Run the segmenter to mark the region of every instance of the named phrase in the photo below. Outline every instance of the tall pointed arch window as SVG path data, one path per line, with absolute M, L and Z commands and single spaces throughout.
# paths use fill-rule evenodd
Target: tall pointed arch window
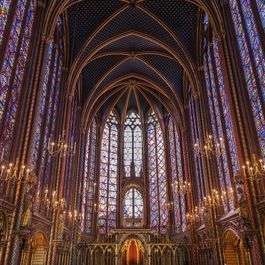
M 171 183 L 173 195 L 174 217 L 175 231 L 178 232 L 185 231 L 187 223 L 186 220 L 186 208 L 185 195 L 178 193 L 178 187 L 179 183 L 184 183 L 183 160 L 183 152 L 181 149 L 181 140 L 179 136 L 179 133 L 175 125 L 171 116 L 170 115 L 168 122 L 168 128 L 170 148 L 171 175 L 172 179 L 171 178 L 172 183 Z
M 190 95 L 189 104 L 189 109 L 190 123 L 192 142 L 192 146 L 193 146 L 197 143 L 200 138 L 199 125 L 199 113 L 200 113 L 198 104 L 199 104 L 198 100 L 196 101 L 192 95 L 191 95 Z M 204 170 L 202 157 L 194 155 L 194 157 L 193 157 L 195 165 L 195 169 L 196 183 L 198 199 L 199 202 L 202 203 L 203 199 L 206 195 L 205 190 L 206 192 L 206 185 L 203 170 Z M 189 91 L 190 93 L 191 94 L 191 87 L 189 87 Z
M 261 153 L 261 154 L 265 160 L 265 83 L 264 79 L 265 73 L 265 60 L 264 51 L 261 44 L 262 40 L 260 32 L 264 33 L 265 18 L 264 1 L 259 0 L 255 3 L 250 0 L 229 0 L 230 8 L 236 36 L 244 74 L 249 98 L 256 127 Z M 263 29 L 260 29 L 256 22 L 260 18 L 263 25 Z M 260 17 L 254 15 L 256 6 L 260 13 Z
M 29 59 L 29 52 L 31 44 L 32 34 L 32 30 L 35 18 L 37 2 L 36 0 L 22 0 L 20 1 L 0 1 L 0 7 L 2 7 L 4 11 L 0 18 L 0 44 L 1 52 L 4 53 L 3 59 L 0 63 L 0 145 L 0 150 L 4 149 L 4 159 L 8 161 L 12 140 L 14 135 L 15 125 L 17 121 L 18 112 L 17 112 L 21 97 L 22 92 L 22 86 L 25 81 L 26 65 Z M 11 21 L 10 28 L 7 25 L 7 20 Z M 12 13 L 11 10 L 11 5 L 12 7 Z
M 139 227 L 143 226 L 143 222 L 144 208 L 143 199 L 142 195 L 139 190 L 135 188 L 130 188 L 126 193 L 124 199 L 124 216 L 125 226 L 128 227 Z
M 108 233 L 113 231 L 116 227 L 116 215 L 117 193 L 117 186 L 118 164 L 118 120 L 115 112 L 111 112 L 107 121 L 105 125 L 102 138 L 101 149 L 100 175 L 99 190 L 98 224 L 100 233 Z
M 150 206 L 150 225 L 153 232 L 167 233 L 168 217 L 168 211 L 167 184 L 166 172 L 165 159 L 165 151 L 163 135 L 159 122 L 154 112 L 153 111 L 148 113 L 147 120 L 147 133 L 148 155 L 148 168 L 149 184 Z
M 205 28 L 206 30 L 204 38 L 204 67 L 205 79 L 208 97 L 213 137 L 216 146 L 221 140 L 221 155 L 217 157 L 218 174 L 222 191 L 226 193 L 224 204 L 227 211 L 233 209 L 234 205 L 232 184 L 233 176 L 236 175 L 239 168 L 236 146 L 234 137 L 228 100 L 225 89 L 223 74 L 219 54 L 217 41 L 214 37 L 212 45 L 210 45 L 211 29 L 209 25 L 207 16 L 204 21 Z
M 82 232 L 91 233 L 92 231 L 92 220 L 94 205 L 94 200 L 96 184 L 95 179 L 95 166 L 96 152 L 97 130 L 97 126 L 95 118 L 87 133 L 86 138 L 84 162 L 83 176 L 82 193 L 82 201 L 81 214 L 82 218 L 81 223 L 81 228 Z
M 125 176 L 128 177 L 141 177 L 142 175 L 142 136 L 141 121 L 139 116 L 136 112 L 132 112 L 127 115 L 125 119 L 124 130 L 124 156 Z
M 42 73 L 43 78 L 39 88 L 38 96 L 39 100 L 36 108 L 34 126 L 33 139 L 31 145 L 31 170 L 37 175 L 39 180 L 38 185 L 39 191 L 42 192 L 52 184 L 51 175 L 50 173 L 52 168 L 52 160 L 47 151 L 47 147 L 49 138 L 55 141 L 57 134 L 57 129 L 59 109 L 59 102 L 61 89 L 62 71 L 64 57 L 63 32 L 61 18 L 59 18 L 54 35 L 54 39 L 49 43 L 43 66 Z

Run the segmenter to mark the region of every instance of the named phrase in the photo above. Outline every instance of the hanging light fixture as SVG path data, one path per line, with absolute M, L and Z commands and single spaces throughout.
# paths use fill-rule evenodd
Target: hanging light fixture
M 206 139 L 205 143 L 200 143 L 198 139 L 194 145 L 195 156 L 204 156 L 208 158 L 210 155 L 214 155 L 217 157 L 219 157 L 222 153 L 223 139 L 221 138 L 219 138 L 217 143 L 215 143 L 213 138 L 212 135 L 208 135 L 206 138 Z

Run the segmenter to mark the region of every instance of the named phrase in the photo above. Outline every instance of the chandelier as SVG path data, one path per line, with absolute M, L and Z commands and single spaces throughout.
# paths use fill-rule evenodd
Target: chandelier
M 65 133 L 63 130 L 63 133 L 59 135 L 58 142 L 52 142 L 49 137 L 47 149 L 50 156 L 55 157 L 55 156 L 64 157 L 68 155 L 69 156 L 74 156 L 76 152 L 76 143 L 71 143 L 67 144 L 65 140 Z
M 2 161 L 1 161 L 0 178 L 3 181 L 26 181 L 27 183 L 31 183 L 34 181 L 34 177 L 31 173 L 30 169 L 23 165 L 19 168 L 18 163 L 18 159 L 17 159 L 15 164 L 11 163 L 10 163 L 7 165 L 1 164 L 4 162 Z
M 226 191 L 224 191 L 220 192 L 215 189 L 214 188 L 210 194 L 212 195 L 205 196 L 203 200 L 203 206 L 204 208 L 219 207 L 223 206 L 224 204 L 225 199 L 226 195 Z
M 174 185 L 174 183 L 172 183 L 172 189 L 178 194 L 184 195 L 191 192 L 191 184 L 190 182 L 181 180 L 182 181 L 176 181 Z
M 242 168 L 243 177 L 247 179 L 252 179 L 250 180 L 255 181 L 265 178 L 265 162 L 261 159 L 257 160 L 255 156 L 252 157 L 254 157 L 252 162 L 248 161 L 247 160 L 246 165 L 243 165 Z M 241 177 L 242 179 L 242 176 Z
M 194 150 L 195 154 L 197 157 L 203 155 L 201 156 L 209 157 L 210 155 L 214 155 L 217 157 L 219 157 L 222 153 L 223 138 L 219 138 L 217 143 L 215 144 L 214 140 L 212 136 L 213 135 L 208 135 L 204 144 L 199 142 L 198 138 L 196 142 L 194 145 Z
M 201 215 L 199 208 L 196 206 L 191 212 L 186 214 L 186 216 L 187 222 L 192 223 L 196 223 L 200 221 L 200 213 Z

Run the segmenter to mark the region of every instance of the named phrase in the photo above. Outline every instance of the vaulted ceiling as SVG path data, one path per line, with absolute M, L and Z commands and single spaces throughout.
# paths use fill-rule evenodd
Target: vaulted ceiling
M 188 76 L 196 75 L 196 33 L 198 8 L 185 0 L 83 0 L 71 6 L 68 10 L 69 36 L 70 48 L 71 72 L 73 81 L 72 85 L 76 85 L 78 77 L 82 75 L 83 98 L 84 106 L 88 108 L 99 100 L 108 101 L 106 97 L 114 97 L 125 90 L 130 88 L 133 82 L 137 91 L 147 91 L 141 94 L 145 98 L 149 94 L 157 98 L 165 97 L 163 101 L 177 106 L 181 112 L 183 100 L 183 75 L 185 71 Z

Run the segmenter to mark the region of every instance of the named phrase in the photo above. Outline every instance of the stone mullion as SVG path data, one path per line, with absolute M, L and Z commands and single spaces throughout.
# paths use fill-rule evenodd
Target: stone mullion
M 15 0 L 10 2 L 8 17 L 7 19 L 5 27 L 5 31 L 2 38 L 2 43 L 0 47 L 1 48 L 0 57 L 0 69 L 2 68 L 4 60 L 5 54 L 5 52 L 7 48 L 11 31 L 14 17 L 17 9 L 17 5 L 19 0 Z
M 119 161 L 117 166 L 118 168 L 117 173 L 118 171 L 117 178 L 117 199 L 116 197 L 117 203 L 117 207 L 116 209 L 120 209 L 120 211 L 118 211 L 116 210 L 116 221 L 117 227 L 120 227 L 122 225 L 121 222 L 121 217 L 123 213 L 122 209 L 123 209 L 122 205 L 123 207 L 122 199 L 123 201 L 122 194 L 123 194 L 122 189 L 122 180 L 124 176 L 123 171 L 124 173 L 124 163 L 123 148 L 124 130 L 124 124 L 119 124 L 118 135 L 118 147 L 117 152 L 118 150 L 117 157 L 117 161 Z M 123 121 L 125 120 L 123 119 L 122 119 Z
M 202 92 L 200 97 L 195 102 L 196 109 L 196 113 L 199 113 L 199 115 L 196 115 L 197 125 L 198 136 L 200 143 L 202 140 L 204 144 L 204 140 L 206 137 L 208 129 L 207 130 L 206 122 L 208 118 L 208 112 L 204 108 L 207 104 L 204 97 Z M 207 191 L 209 193 L 212 187 L 210 180 L 210 175 L 209 170 L 207 164 L 207 158 L 206 158 L 201 155 L 198 158 L 200 161 L 202 168 L 202 173 L 205 173 L 207 177 L 206 176 L 205 186 L 206 190 L 205 191 L 205 196 L 207 195 Z
M 90 184 L 90 179 L 91 169 L 90 171 L 91 165 L 92 148 L 92 143 L 93 127 L 93 122 L 92 122 L 88 131 L 90 135 L 89 140 L 89 142 L 85 143 L 89 145 L 89 151 L 88 162 L 88 166 L 87 173 L 88 171 L 87 180 L 87 187 L 88 189 L 86 195 L 86 199 L 85 216 L 86 220 L 85 221 L 85 228 L 87 225 L 87 220 L 88 206 L 89 208 L 88 201 L 88 196 Z M 87 141 L 87 136 L 86 139 Z
M 91 231 L 92 233 L 96 232 L 96 227 L 97 221 L 96 216 L 97 218 L 97 211 L 96 211 L 99 204 L 98 196 L 99 188 L 100 170 L 100 165 L 101 151 L 101 147 L 100 143 L 101 141 L 99 123 L 101 122 L 97 121 L 99 122 L 96 122 L 96 130 L 97 134 L 95 146 L 95 170 L 95 178 L 94 183 L 96 183 L 95 188 L 94 194 L 94 198 L 92 212 L 92 218 L 91 222 L 92 224 Z M 94 206 L 97 205 L 97 207 Z
M 73 189 L 74 193 L 73 198 L 73 210 L 76 209 L 76 211 L 80 210 L 80 200 L 78 200 L 78 196 L 79 194 L 78 190 L 81 183 L 80 183 L 82 179 L 79 175 L 79 169 L 78 165 L 81 163 L 80 160 L 80 154 L 77 158 L 76 156 L 74 162 L 75 167 L 73 171 L 75 174 L 73 172 L 73 179 L 72 177 L 73 185 Z M 72 235 L 73 235 L 71 247 L 72 250 L 71 255 L 71 265 L 75 265 L 77 261 L 77 247 L 78 233 L 80 228 L 79 223 L 79 216 L 78 212 L 77 213 L 77 218 L 73 220 L 73 228 Z M 81 107 L 78 106 L 78 117 L 76 120 L 76 124 L 77 128 L 80 128 Z M 79 130 L 78 133 L 78 147 L 82 141 L 82 135 Z M 77 179 L 77 184 L 74 180 Z M 91 142 L 91 137 L 90 139 L 90 144 Z M 91 149 L 90 147 L 90 151 L 91 153 Z M 92 132 L 93 131 L 89 132 L 92 133 Z
M 190 118 L 190 122 L 187 122 L 186 126 L 186 131 L 182 130 L 183 135 L 185 135 L 185 140 L 187 145 L 186 150 L 187 154 L 186 162 L 187 162 L 186 166 L 187 170 L 189 173 L 192 191 L 190 194 L 190 200 L 189 211 L 193 205 L 198 205 L 200 200 L 199 196 L 195 196 L 193 195 L 197 194 L 196 190 L 197 192 L 198 185 L 196 175 L 196 167 L 195 163 L 197 163 L 196 159 L 198 159 L 192 154 L 194 153 L 193 146 L 193 142 L 192 131 L 191 133 L 192 129 L 194 134 L 195 134 L 194 128 L 193 128 L 195 125 L 193 121 L 193 117 L 189 116 L 189 114 L 192 110 L 189 113 L 189 108 L 192 108 L 191 107 L 192 102 L 189 106 L 185 108 L 185 120 L 188 121 Z M 189 100 L 192 101 L 192 98 Z M 200 176 L 197 177 L 200 178 Z
M 165 144 L 164 142 L 165 148 L 165 161 L 167 165 L 167 181 L 167 186 L 169 202 L 172 202 L 173 204 L 171 205 L 169 205 L 169 222 L 171 225 L 171 232 L 174 233 L 175 231 L 174 212 L 174 193 L 173 192 L 171 183 L 173 183 L 172 180 L 172 172 L 170 160 L 170 144 L 168 134 L 169 136 L 169 127 L 168 118 L 166 123 L 165 121 Z
M 87 141 L 88 139 L 88 134 L 89 132 L 91 136 L 91 132 L 90 129 L 88 129 L 81 139 L 82 144 L 81 144 L 80 148 L 84 148 L 83 154 L 84 155 L 80 157 L 83 159 L 82 165 L 83 163 L 83 167 L 80 173 L 79 173 L 82 177 L 82 183 L 80 184 L 82 188 L 82 191 L 80 201 L 80 209 L 82 213 L 82 211 L 83 197 L 83 193 L 85 193 L 85 200 L 84 219 L 84 233 L 86 233 L 87 221 L 87 214 L 88 202 L 89 184 L 89 179 L 90 171 L 89 173 L 90 160 L 88 156 L 88 160 L 87 165 L 88 167 L 87 172 L 87 176 L 85 176 L 85 170 L 86 163 L 85 161 L 86 159 L 87 145 L 89 145 L 89 154 L 91 150 L 91 144 L 90 146 L 91 140 L 91 138 L 89 138 L 89 142 Z M 87 182 L 87 190 L 84 189 L 84 185 L 85 179 Z M 80 153 L 82 154 L 81 150 Z

